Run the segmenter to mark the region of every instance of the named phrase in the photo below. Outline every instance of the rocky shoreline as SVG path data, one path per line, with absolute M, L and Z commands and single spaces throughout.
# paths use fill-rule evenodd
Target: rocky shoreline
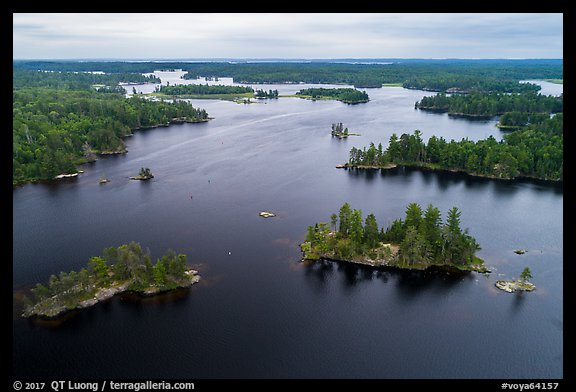
M 66 306 L 62 305 L 54 306 L 33 306 L 28 308 L 23 311 L 22 316 L 26 318 L 33 317 L 49 320 L 54 320 L 59 318 L 65 314 L 75 310 L 84 309 L 89 308 L 99 303 L 107 300 L 117 295 L 129 292 L 132 292 L 145 297 L 152 296 L 182 288 L 187 288 L 200 281 L 200 276 L 196 270 L 190 269 L 185 272 L 187 279 L 179 283 L 176 287 L 168 289 L 163 289 L 156 286 L 150 286 L 142 290 L 133 290 L 129 289 L 132 282 L 127 281 L 108 287 L 99 288 L 95 293 L 93 297 L 79 302 L 74 306 Z
M 536 289 L 536 286 L 532 283 L 522 280 L 512 280 L 508 281 L 504 280 L 499 280 L 495 282 L 495 286 L 501 290 L 511 293 L 518 291 L 532 291 Z
M 422 266 L 417 264 L 408 266 L 398 264 L 396 256 L 398 252 L 399 246 L 391 244 L 381 244 L 390 249 L 390 254 L 388 258 L 374 259 L 367 257 L 351 259 L 340 259 L 336 258 L 331 254 L 325 253 L 319 254 L 308 251 L 307 247 L 304 243 L 300 245 L 303 254 L 302 261 L 311 260 L 311 261 L 320 260 L 349 263 L 390 270 L 404 270 L 415 271 L 438 270 L 450 273 L 465 273 L 469 272 L 486 273 L 491 273 L 491 270 L 482 264 L 472 264 L 464 266 L 460 266 L 443 264 L 433 264 Z

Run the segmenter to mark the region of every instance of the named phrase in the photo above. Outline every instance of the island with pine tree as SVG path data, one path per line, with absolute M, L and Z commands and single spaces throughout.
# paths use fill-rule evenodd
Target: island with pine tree
M 49 278 L 48 287 L 40 283 L 30 290 L 31 297 L 26 296 L 22 317 L 38 317 L 46 319 L 55 319 L 73 310 L 87 308 L 116 295 L 128 292 L 137 293 L 144 296 L 149 296 L 181 288 L 189 287 L 200 280 L 198 273 L 187 266 L 187 255 L 177 253 L 170 249 L 153 264 L 149 251 L 144 252 L 139 243 L 133 241 L 115 248 L 111 247 L 105 248 L 102 256 L 94 256 L 90 258 L 86 266 L 79 271 L 61 272 L 58 276 L 53 275 Z
M 339 212 L 331 214 L 331 223 L 321 222 L 307 228 L 306 240 L 300 245 L 304 260 L 323 260 L 344 261 L 376 267 L 387 267 L 400 269 L 424 270 L 432 267 L 449 271 L 472 271 L 484 273 L 491 272 L 474 253 L 481 248 L 474 238 L 470 236 L 467 229 L 462 230 L 460 223 L 461 212 L 456 206 L 448 211 L 446 222 L 442 222 L 440 210 L 429 203 L 425 211 L 416 203 L 411 203 L 407 206 L 405 219 L 395 219 L 386 230 L 378 227 L 376 217 L 371 212 L 364 221 L 360 209 L 352 209 L 348 203 L 344 203 Z
M 149 180 L 152 178 L 154 178 L 154 176 L 149 168 L 147 168 L 141 167 L 139 174 L 137 176 L 133 176 L 129 177 L 129 179 L 134 180 L 142 180 L 144 181 Z
M 530 280 L 532 277 L 531 271 L 529 267 L 525 267 L 521 274 L 519 278 L 515 280 L 499 280 L 495 282 L 495 286 L 501 290 L 511 293 L 518 291 L 532 291 L 536 289 L 536 287 Z

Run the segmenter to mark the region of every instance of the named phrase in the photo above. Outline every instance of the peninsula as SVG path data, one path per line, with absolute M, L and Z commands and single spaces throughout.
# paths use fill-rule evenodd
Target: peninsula
M 26 297 L 26 303 L 22 317 L 38 317 L 48 319 L 55 319 L 72 310 L 88 308 L 115 295 L 130 291 L 145 296 L 149 296 L 176 289 L 188 287 L 199 281 L 200 277 L 195 270 L 191 269 L 187 266 L 187 256 L 183 254 L 177 254 L 171 249 L 153 264 L 149 252 L 144 252 L 139 243 L 133 241 L 128 244 L 104 249 L 103 256 L 95 256 L 90 258 L 86 267 L 79 271 L 61 272 L 58 276 L 52 275 L 49 279 L 48 286 L 39 283 L 31 290 L 32 298 Z
M 387 229 L 379 228 L 374 214 L 369 214 L 363 224 L 362 211 L 352 208 L 345 202 L 338 213 L 331 214 L 331 227 L 328 223 L 322 222 L 308 227 L 305 240 L 301 245 L 304 260 L 316 260 L 321 259 L 343 261 L 377 267 L 387 267 L 400 269 L 423 270 L 434 267 L 451 271 L 472 271 L 484 273 L 491 272 L 484 265 L 484 261 L 474 255 L 480 248 L 475 239 L 468 234 L 468 229 L 462 230 L 460 226 L 460 212 L 456 206 L 448 211 L 446 222 L 443 224 L 439 209 L 429 204 L 425 211 L 416 203 L 412 203 L 407 206 L 405 219 L 396 219 Z
M 350 150 L 348 162 L 337 166 L 341 168 L 372 169 L 388 169 L 397 166 L 415 167 L 424 169 L 466 173 L 472 176 L 509 180 L 519 178 L 533 178 L 541 180 L 563 182 L 563 114 L 560 113 L 536 125 L 529 125 L 522 129 L 505 135 L 502 141 L 498 141 L 492 136 L 482 140 L 472 141 L 467 139 L 446 141 L 443 137 L 431 136 L 425 142 L 421 131 L 415 130 L 412 134 L 404 133 L 399 136 L 395 133 L 390 136 L 388 145 L 385 150 L 380 142 L 377 146 L 373 143 L 361 149 L 354 147 Z
M 127 152 L 124 140 L 136 130 L 164 126 L 174 123 L 199 123 L 209 121 L 206 110 L 194 108 L 189 102 L 179 101 L 153 101 L 136 95 L 126 98 L 124 94 L 109 92 L 99 92 L 88 86 L 80 90 L 48 88 L 44 86 L 25 86 L 14 87 L 13 98 L 14 115 L 13 120 L 13 139 L 14 143 L 13 166 L 13 185 L 17 186 L 30 182 L 52 180 L 61 174 L 74 174 L 78 172 L 77 166 L 97 159 L 99 155 L 123 154 Z M 35 72 L 39 81 L 49 82 L 50 78 L 58 78 L 57 85 L 65 84 L 63 78 L 75 78 L 74 73 L 46 72 Z M 21 76 L 15 71 L 14 77 L 17 81 Z

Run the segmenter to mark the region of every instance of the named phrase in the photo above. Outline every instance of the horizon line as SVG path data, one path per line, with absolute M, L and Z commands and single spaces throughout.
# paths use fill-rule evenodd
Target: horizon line
M 487 57 L 477 58 L 455 57 L 355 57 L 313 58 L 297 57 L 293 58 L 283 57 L 205 57 L 183 58 L 122 58 L 110 57 L 88 58 L 74 58 L 13 58 L 13 61 L 82 61 L 86 62 L 99 61 L 146 62 L 188 62 L 211 61 L 261 61 L 276 62 L 323 61 L 366 61 L 370 60 L 377 61 L 404 60 L 462 60 L 471 61 L 494 60 L 563 60 L 563 57 Z

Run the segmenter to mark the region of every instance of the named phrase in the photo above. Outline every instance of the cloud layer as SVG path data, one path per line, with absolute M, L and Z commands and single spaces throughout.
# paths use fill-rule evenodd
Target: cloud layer
M 563 58 L 563 14 L 453 14 L 342 14 L 267 13 L 247 14 L 224 13 L 208 14 L 144 14 L 53 14 L 13 14 L 13 59 L 50 58 L 184 59 L 197 58 L 489 58 Z

